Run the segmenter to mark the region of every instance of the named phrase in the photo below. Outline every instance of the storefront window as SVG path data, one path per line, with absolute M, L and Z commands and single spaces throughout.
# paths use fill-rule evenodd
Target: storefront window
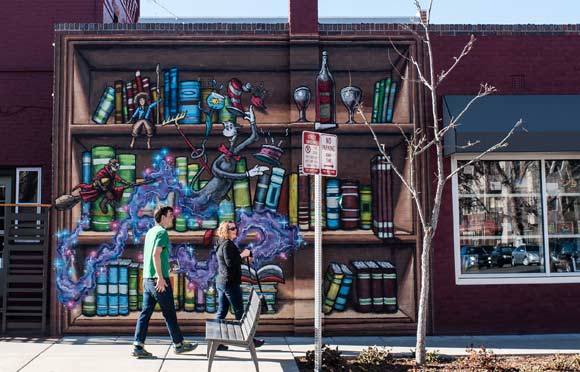
M 580 282 L 580 189 L 580 156 L 570 156 L 566 160 L 549 154 L 543 155 L 510 154 L 508 161 L 505 154 L 494 154 L 461 170 L 453 181 L 455 234 L 456 270 L 457 282 L 461 284 L 476 284 Z M 459 157 L 452 161 L 454 169 L 468 163 L 469 159 Z
M 544 260 L 544 243 L 542 225 L 543 215 L 541 191 L 540 161 L 521 160 L 523 161 L 482 161 L 466 167 L 458 175 L 459 234 L 460 250 L 460 268 L 462 274 L 537 273 L 545 273 Z M 458 161 L 459 167 L 468 161 Z
M 549 242 L 551 272 L 573 272 L 580 271 L 580 160 L 546 160 L 545 164 L 547 209 L 547 230 Z

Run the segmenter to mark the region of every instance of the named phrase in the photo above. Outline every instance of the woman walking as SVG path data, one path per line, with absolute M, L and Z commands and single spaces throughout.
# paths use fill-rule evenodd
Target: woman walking
M 237 236 L 237 227 L 233 221 L 223 221 L 219 226 L 216 233 L 218 240 L 216 246 L 216 254 L 218 262 L 218 274 L 216 280 L 216 285 L 218 293 L 218 306 L 216 319 L 225 319 L 230 305 L 232 306 L 236 319 L 239 320 L 243 317 L 244 310 L 241 286 L 241 267 L 243 259 L 250 259 L 252 255 L 250 249 L 245 249 L 240 253 L 239 249 L 234 242 Z M 263 340 L 254 339 L 255 347 L 263 346 Z M 218 350 L 227 350 L 227 346 L 221 344 Z

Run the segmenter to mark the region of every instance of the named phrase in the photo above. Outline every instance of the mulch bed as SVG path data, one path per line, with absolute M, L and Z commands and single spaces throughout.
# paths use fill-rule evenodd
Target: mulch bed
M 483 358 L 479 358 L 473 353 L 471 357 L 438 357 L 439 361 L 430 361 L 425 367 L 415 367 L 415 359 L 407 358 L 395 358 L 393 362 L 373 368 L 366 366 L 358 366 L 353 358 L 345 358 L 346 364 L 345 368 L 324 368 L 323 371 L 337 372 L 342 371 L 365 372 L 369 371 L 384 372 L 445 372 L 449 371 L 458 372 L 569 372 L 580 371 L 580 355 L 512 356 L 494 356 Z M 296 358 L 300 372 L 313 371 L 313 365 L 308 363 L 305 357 Z

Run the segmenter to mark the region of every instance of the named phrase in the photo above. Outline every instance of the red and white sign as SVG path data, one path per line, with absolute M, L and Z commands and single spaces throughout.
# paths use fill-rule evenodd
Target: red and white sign
M 302 136 L 302 162 L 304 174 L 320 174 L 324 176 L 336 177 L 338 168 L 337 159 L 338 142 L 336 135 L 315 132 L 303 131 Z
M 302 158 L 303 174 L 311 174 L 315 175 L 320 173 L 320 133 L 315 132 L 303 131 L 302 136 Z
M 321 134 L 320 143 L 320 151 L 321 175 L 324 176 L 336 177 L 338 168 L 337 165 L 337 155 L 338 145 L 337 136 L 333 134 Z

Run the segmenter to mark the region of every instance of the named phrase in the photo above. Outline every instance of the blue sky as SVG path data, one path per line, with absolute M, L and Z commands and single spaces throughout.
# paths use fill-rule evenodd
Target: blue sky
M 432 15 L 432 23 L 468 23 L 472 24 L 483 23 L 510 24 L 518 23 L 551 24 L 580 23 L 580 0 L 435 0 Z M 217 0 L 211 1 L 203 0 L 141 0 L 141 17 L 171 17 L 172 13 L 181 17 L 287 17 L 289 0 Z M 387 17 L 410 16 L 416 14 L 412 0 L 318 0 L 320 17 Z M 421 1 L 426 4 L 426 0 Z

